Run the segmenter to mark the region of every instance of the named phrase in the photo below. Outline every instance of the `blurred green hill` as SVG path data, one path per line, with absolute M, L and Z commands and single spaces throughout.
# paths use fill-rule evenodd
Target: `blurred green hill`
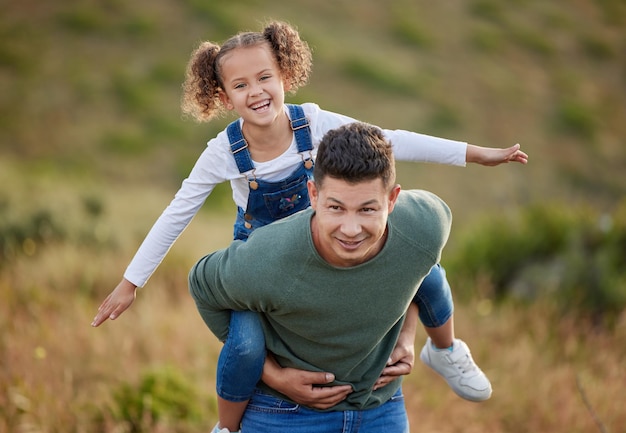
M 402 128 L 483 145 L 503 147 L 519 142 L 532 158 L 528 166 L 454 168 L 441 166 L 401 164 L 400 180 L 404 187 L 425 187 L 443 196 L 452 206 L 459 222 L 478 213 L 496 213 L 539 202 L 589 203 L 607 211 L 626 191 L 626 121 L 626 3 L 620 0 L 590 1 L 480 0 L 433 2 L 408 0 L 309 2 L 202 0 L 171 1 L 73 0 L 45 2 L 1 0 L 0 23 L 0 146 L 2 170 L 15 169 L 18 178 L 44 176 L 59 182 L 118 184 L 162 188 L 171 196 L 207 142 L 232 119 L 226 118 L 202 125 L 180 118 L 180 89 L 188 56 L 201 40 L 221 42 L 239 30 L 260 30 L 267 19 L 285 20 L 296 26 L 314 50 L 314 71 L 310 84 L 288 99 L 292 102 L 313 101 L 328 109 L 388 128 Z M 229 196 L 224 188 L 217 193 Z

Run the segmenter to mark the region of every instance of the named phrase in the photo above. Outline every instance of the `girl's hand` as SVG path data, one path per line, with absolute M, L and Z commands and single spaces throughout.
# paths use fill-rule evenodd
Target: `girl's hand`
M 136 286 L 124 278 L 102 303 L 98 309 L 98 313 L 94 318 L 91 324 L 92 326 L 96 327 L 98 326 L 108 319 L 114 320 L 126 310 L 134 302 L 136 295 Z
M 517 162 L 524 164 L 528 163 L 528 155 L 520 150 L 520 145 L 516 144 L 508 148 L 503 149 L 495 148 L 490 148 L 467 144 L 466 162 L 475 163 L 487 166 L 496 166 L 504 163 Z

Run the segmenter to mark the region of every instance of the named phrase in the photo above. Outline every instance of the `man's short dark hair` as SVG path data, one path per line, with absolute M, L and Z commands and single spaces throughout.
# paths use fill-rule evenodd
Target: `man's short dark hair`
M 354 122 L 329 131 L 325 134 L 320 143 L 314 166 L 314 179 L 319 188 L 326 176 L 344 180 L 350 183 L 356 183 L 378 178 L 382 179 L 384 187 L 389 187 L 395 183 L 395 163 L 391 145 L 380 128 L 361 122 Z

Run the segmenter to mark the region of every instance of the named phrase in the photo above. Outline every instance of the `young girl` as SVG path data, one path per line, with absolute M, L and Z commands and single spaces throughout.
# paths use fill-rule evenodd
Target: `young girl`
M 134 301 L 137 287 L 143 286 L 218 183 L 229 181 L 238 210 L 233 238 L 244 240 L 259 227 L 309 207 L 306 182 L 311 175 L 318 143 L 326 131 L 356 120 L 349 117 L 323 110 L 314 104 L 285 105 L 285 92 L 294 92 L 308 81 L 311 67 L 311 52 L 296 30 L 283 22 L 272 22 L 261 32 L 238 33 L 220 46 L 210 42 L 203 42 L 192 55 L 188 65 L 182 105 L 183 110 L 199 121 L 208 121 L 225 110 L 233 110 L 241 117 L 210 141 L 172 201 L 153 226 L 128 267 L 121 282 L 102 303 L 91 325 L 98 326 L 106 320 L 118 318 Z M 445 378 L 457 394 L 469 400 L 480 401 L 490 398 L 491 386 L 487 378 L 475 364 L 465 343 L 454 337 L 452 296 L 443 269 L 437 264 L 421 286 L 415 299 L 421 320 L 429 337 L 421 353 L 422 360 Z M 217 384 L 219 421 L 214 432 L 237 431 L 248 400 L 261 376 L 266 358 L 262 329 L 257 314 L 252 312 L 232 312 L 229 334 L 218 360 Z M 492 166 L 511 161 L 527 163 L 527 156 L 517 145 L 504 149 L 492 149 L 400 130 L 384 130 L 398 160 L 430 162 L 463 166 L 467 161 Z M 293 385 L 279 391 L 288 396 L 301 396 Z M 268 353 L 266 368 L 275 367 Z

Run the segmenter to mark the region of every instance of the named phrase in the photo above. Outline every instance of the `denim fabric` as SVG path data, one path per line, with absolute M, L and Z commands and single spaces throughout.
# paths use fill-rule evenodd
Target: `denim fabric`
M 302 163 L 289 177 L 279 182 L 266 182 L 262 180 L 255 180 L 258 186 L 256 190 L 250 189 L 246 211 L 239 207 L 234 228 L 234 239 L 246 240 L 254 229 L 291 215 L 310 206 L 310 202 L 307 187 L 307 182 L 312 176 L 312 170 L 306 169 Z
M 439 327 L 449 320 L 453 313 L 454 307 L 450 286 L 446 278 L 446 274 L 444 269 L 440 264 L 436 264 L 421 284 L 413 301 L 418 306 L 420 320 L 424 326 L 434 328 Z
M 264 336 L 258 313 L 250 311 L 232 311 L 230 321 L 228 337 L 220 353 L 217 366 L 217 378 L 216 386 L 218 395 L 226 400 L 235 402 L 249 400 L 261 376 L 266 355 Z
M 365 410 L 320 412 L 267 394 L 257 390 L 249 403 L 242 422 L 241 433 L 259 433 L 263 432 L 280 433 L 409 433 L 408 420 L 401 388 L 397 393 L 388 401 L 379 407 Z

